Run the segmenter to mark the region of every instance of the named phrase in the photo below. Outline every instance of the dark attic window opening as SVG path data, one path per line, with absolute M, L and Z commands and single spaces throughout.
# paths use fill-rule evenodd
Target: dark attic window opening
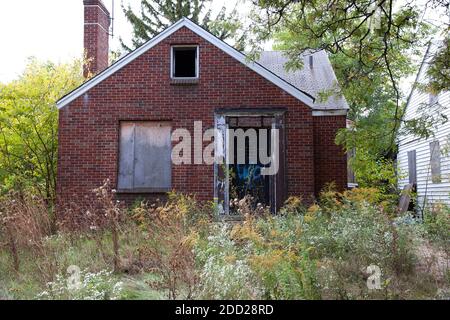
M 172 49 L 172 78 L 177 79 L 198 79 L 198 46 L 173 46 Z

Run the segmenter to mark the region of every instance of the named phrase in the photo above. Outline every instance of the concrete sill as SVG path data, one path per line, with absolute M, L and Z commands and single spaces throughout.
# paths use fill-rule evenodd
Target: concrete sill
M 186 86 L 196 85 L 199 83 L 199 79 L 171 79 L 170 82 L 171 85 Z
M 171 191 L 171 189 L 169 188 L 137 188 L 135 189 L 118 189 L 116 193 L 121 194 L 146 194 L 150 193 L 161 194 L 166 193 Z

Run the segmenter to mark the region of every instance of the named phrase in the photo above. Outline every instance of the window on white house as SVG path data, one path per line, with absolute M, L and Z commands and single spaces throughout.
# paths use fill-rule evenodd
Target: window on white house
M 171 127 L 169 122 L 139 121 L 134 122 L 124 121 L 120 123 L 119 163 L 118 186 L 118 191 L 155 192 L 163 192 L 170 191 L 171 185 Z
M 441 153 L 439 141 L 434 141 L 430 143 L 430 162 L 432 181 L 434 183 L 440 183 L 441 181 L 441 161 L 440 157 Z
M 198 46 L 172 46 L 171 53 L 171 78 L 194 79 L 198 78 L 199 72 L 198 50 Z
M 417 184 L 417 180 L 416 161 L 416 150 L 412 150 L 407 152 L 408 160 L 408 175 L 409 183 L 412 184 Z
M 356 184 L 356 180 L 355 173 L 351 165 L 350 164 L 352 160 L 356 157 L 356 150 L 354 147 L 347 152 L 347 183 L 350 184 Z

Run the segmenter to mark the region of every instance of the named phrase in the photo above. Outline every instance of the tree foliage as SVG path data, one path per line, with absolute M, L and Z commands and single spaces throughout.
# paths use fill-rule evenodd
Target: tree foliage
M 393 167 L 396 151 L 396 136 L 401 123 L 406 95 L 399 86 L 405 78 L 417 72 L 418 58 L 422 55 L 432 29 L 430 25 L 423 21 L 417 1 L 406 1 L 403 6 L 397 6 L 393 0 L 345 0 L 341 1 L 327 0 L 256 0 L 253 17 L 255 30 L 259 38 L 258 42 L 275 37 L 277 49 L 283 49 L 290 58 L 288 68 L 302 68 L 298 55 L 325 49 L 329 54 L 342 91 L 350 106 L 348 118 L 354 121 L 351 129 L 343 130 L 338 134 L 337 142 L 343 145 L 347 150 L 356 149 L 356 157 L 351 161 L 356 173 L 358 181 L 364 185 L 395 185 L 395 179 Z M 436 87 L 440 89 L 445 88 L 440 72 L 442 68 L 434 71 Z M 444 57 L 436 56 L 436 60 L 449 61 Z M 444 1 L 435 5 L 445 7 Z M 442 50 L 448 55 L 448 46 Z
M 430 92 L 436 94 L 442 91 L 450 89 L 450 37 L 447 29 L 447 36 L 439 45 L 427 71 L 428 81 L 428 88 Z
M 53 201 L 55 196 L 56 167 L 57 155 L 57 132 L 58 114 L 55 102 L 62 96 L 82 83 L 82 64 L 78 61 L 67 64 L 42 63 L 31 58 L 24 72 L 19 79 L 6 84 L 0 84 L 0 174 L 1 192 L 5 192 L 11 189 L 21 192 L 30 191 L 38 193 L 49 202 Z
M 140 0 L 141 8 L 139 13 L 134 12 L 130 5 L 126 6 L 122 5 L 122 9 L 127 19 L 131 24 L 133 28 L 132 46 L 127 46 L 121 38 L 122 47 L 129 51 L 141 45 L 181 18 L 186 17 L 198 24 L 222 40 L 230 39 L 234 39 L 235 45 L 238 49 L 242 49 L 245 38 L 245 34 L 238 32 L 242 26 L 236 7 L 228 14 L 225 6 L 214 16 L 211 8 L 207 6 L 212 4 L 213 0 L 196 0 L 192 1 L 186 0 Z

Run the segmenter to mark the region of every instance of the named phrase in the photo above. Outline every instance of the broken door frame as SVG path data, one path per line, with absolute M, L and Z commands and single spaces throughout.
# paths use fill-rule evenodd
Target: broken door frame
M 284 201 L 287 189 L 286 178 L 286 145 L 285 118 L 286 108 L 242 109 L 222 109 L 215 109 L 214 119 L 215 137 L 214 187 L 214 202 L 218 209 L 219 214 L 228 215 L 230 202 L 229 195 L 229 174 L 228 165 L 230 162 L 230 157 L 227 146 L 229 145 L 229 130 L 228 119 L 231 117 L 260 117 L 265 116 L 273 118 L 272 125 L 272 129 L 279 129 L 279 169 L 277 174 L 271 177 L 269 187 L 271 209 L 272 213 L 276 213 Z

